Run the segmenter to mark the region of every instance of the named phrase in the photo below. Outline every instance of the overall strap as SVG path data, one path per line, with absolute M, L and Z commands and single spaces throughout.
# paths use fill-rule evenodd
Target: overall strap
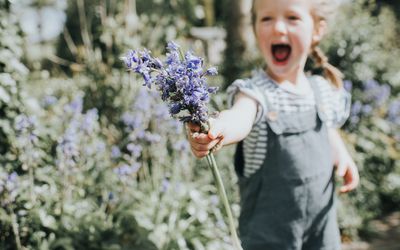
M 271 103 L 268 97 L 264 91 L 262 91 L 265 100 L 266 108 L 266 112 L 265 116 L 267 124 L 274 134 L 279 135 L 286 133 L 300 133 L 314 128 L 317 124 L 316 113 L 318 113 L 316 109 L 311 110 L 303 112 L 287 113 L 280 111 L 275 107 Z M 319 91 L 315 90 L 316 102 L 317 103 L 321 102 L 320 101 Z M 315 88 L 314 84 L 309 83 Z

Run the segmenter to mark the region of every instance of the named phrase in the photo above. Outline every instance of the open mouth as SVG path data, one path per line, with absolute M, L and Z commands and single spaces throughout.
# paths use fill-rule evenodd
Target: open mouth
M 287 44 L 273 44 L 271 50 L 272 48 L 272 54 L 275 60 L 276 61 L 280 63 L 286 62 L 290 56 L 291 52 L 291 46 Z

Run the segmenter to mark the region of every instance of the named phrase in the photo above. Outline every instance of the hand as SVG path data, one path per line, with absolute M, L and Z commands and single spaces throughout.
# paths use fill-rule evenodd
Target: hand
M 200 133 L 200 126 L 192 123 L 187 123 L 186 126 L 188 134 L 188 139 L 191 146 L 191 149 L 193 153 L 197 158 L 201 158 L 207 155 L 211 152 L 215 152 L 222 148 L 223 144 L 224 136 L 222 135 L 222 131 L 216 124 L 214 118 L 210 122 L 210 129 L 208 134 Z
M 345 152 L 341 152 L 337 159 L 336 166 L 337 167 L 336 172 L 338 176 L 343 177 L 344 181 L 344 183 L 342 187 L 340 187 L 340 192 L 342 193 L 346 193 L 354 189 L 358 186 L 360 177 L 359 176 L 358 169 L 356 165 L 347 151 Z

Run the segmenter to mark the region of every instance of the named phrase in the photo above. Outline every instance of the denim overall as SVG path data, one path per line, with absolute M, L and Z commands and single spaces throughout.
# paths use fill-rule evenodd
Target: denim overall
M 239 175 L 239 183 L 241 199 L 241 212 L 239 220 L 239 228 L 240 236 L 244 250 L 340 250 L 340 236 L 337 223 L 334 194 L 333 169 L 333 164 L 327 130 L 324 120 L 324 114 L 317 85 L 311 82 L 317 106 L 313 111 L 291 114 L 279 113 L 267 102 L 267 117 L 268 137 L 267 154 L 263 164 L 256 172 L 248 178 Z

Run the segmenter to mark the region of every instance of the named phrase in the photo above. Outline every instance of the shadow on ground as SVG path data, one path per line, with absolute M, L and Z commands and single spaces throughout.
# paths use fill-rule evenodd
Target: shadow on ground
M 371 237 L 365 241 L 345 243 L 342 246 L 342 250 L 400 250 L 400 212 L 395 212 L 384 218 L 384 219 L 371 222 L 371 227 L 375 232 L 374 236 Z

